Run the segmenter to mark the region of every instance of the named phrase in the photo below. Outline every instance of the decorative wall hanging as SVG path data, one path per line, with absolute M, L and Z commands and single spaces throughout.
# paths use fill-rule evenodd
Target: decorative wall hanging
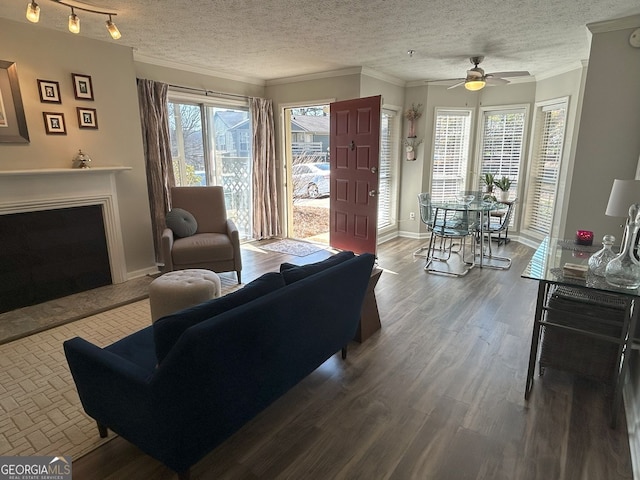
M 78 121 L 79 128 L 88 129 L 98 129 L 96 109 L 77 107 L 77 111 Z
M 42 80 L 38 79 L 37 81 L 40 98 L 41 103 L 51 103 L 62 104 L 60 94 L 59 83 L 55 81 L 46 80 Z
M 66 127 L 63 113 L 47 112 L 43 112 L 43 116 L 45 124 L 45 130 L 47 134 L 52 135 L 66 135 Z
M 29 137 L 23 105 L 21 97 L 19 84 L 15 62 L 0 60 L 0 143 L 29 143 Z
M 407 109 L 404 116 L 409 121 L 409 127 L 408 138 L 416 138 L 415 126 L 415 122 L 423 115 L 420 111 L 422 104 L 417 105 L 413 104 L 409 109 Z
M 94 97 L 92 84 L 91 77 L 87 75 L 77 74 L 73 73 L 72 76 L 73 80 L 74 92 L 75 98 L 79 100 L 88 100 L 93 101 Z

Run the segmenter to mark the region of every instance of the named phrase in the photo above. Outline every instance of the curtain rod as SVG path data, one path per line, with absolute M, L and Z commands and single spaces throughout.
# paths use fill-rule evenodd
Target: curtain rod
M 245 95 L 229 93 L 221 92 L 214 91 L 200 88 L 189 87 L 171 84 L 169 84 L 169 87 L 175 88 L 183 90 L 188 90 L 202 93 L 206 96 L 212 95 L 219 96 L 235 97 L 245 99 L 247 100 L 253 98 Z

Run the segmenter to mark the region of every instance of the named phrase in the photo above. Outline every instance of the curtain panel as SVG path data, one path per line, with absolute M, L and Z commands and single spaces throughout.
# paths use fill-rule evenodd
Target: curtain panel
M 258 239 L 267 239 L 282 235 L 278 211 L 278 205 L 277 186 L 273 107 L 272 100 L 257 98 L 251 98 L 250 103 L 252 119 L 253 136 L 252 140 L 253 156 L 253 173 L 252 177 L 253 203 L 253 238 Z
M 161 251 L 161 238 L 163 230 L 166 226 L 165 221 L 166 215 L 170 209 L 170 190 L 174 183 L 168 116 L 168 85 L 166 84 L 144 79 L 137 79 L 138 95 L 142 129 L 149 201 L 150 206 L 156 261 L 163 263 Z

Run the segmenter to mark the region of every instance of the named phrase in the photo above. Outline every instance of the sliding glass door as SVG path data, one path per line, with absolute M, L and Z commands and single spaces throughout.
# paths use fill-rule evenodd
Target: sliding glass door
M 177 186 L 219 185 L 224 187 L 226 204 L 228 216 L 234 220 L 240 232 L 241 238 L 247 239 L 251 237 L 252 214 L 251 209 L 251 124 L 248 106 L 239 102 L 228 104 L 224 102 L 200 102 L 189 99 L 170 97 L 169 108 L 169 118 L 171 145 L 175 182 Z

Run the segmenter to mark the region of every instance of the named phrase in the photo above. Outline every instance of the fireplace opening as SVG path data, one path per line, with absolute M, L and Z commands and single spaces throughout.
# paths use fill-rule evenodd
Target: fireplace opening
M 101 204 L 75 207 L 0 215 L 0 313 L 62 297 L 110 284 L 112 279 Z

